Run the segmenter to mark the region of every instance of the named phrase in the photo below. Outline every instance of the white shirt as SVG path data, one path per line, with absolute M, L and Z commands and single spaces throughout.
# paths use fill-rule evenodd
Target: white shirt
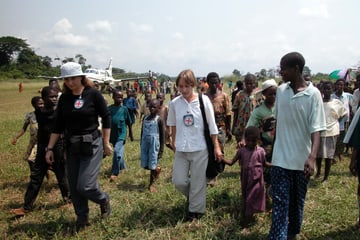
M 346 130 L 345 129 L 345 122 L 349 122 L 350 120 L 350 106 L 352 105 L 352 101 L 353 95 L 349 93 L 345 92 L 342 92 L 342 94 L 340 97 L 338 96 L 334 93 L 331 94 L 331 98 L 340 100 L 343 103 L 347 110 L 347 116 L 343 118 L 339 121 L 340 127 L 340 131 Z
M 344 105 L 340 100 L 336 99 L 330 99 L 330 101 L 328 102 L 324 102 L 324 108 L 326 120 L 326 131 L 321 132 L 321 136 L 324 137 L 334 136 L 339 135 L 340 131 L 339 119 L 347 115 L 347 110 Z
M 290 86 L 290 82 L 278 86 L 277 93 L 276 92 L 275 115 L 277 120 L 276 125 L 276 136 L 273 153 L 272 161 L 272 165 L 275 166 L 290 170 L 298 170 L 303 171 L 305 162 L 308 158 L 311 151 L 311 134 L 315 132 L 326 130 L 326 123 L 323 103 L 322 98 L 318 89 L 314 87 L 312 83 L 309 83 L 308 87 L 303 91 L 294 94 L 293 90 Z
M 176 135 L 175 137 L 176 151 L 185 152 L 192 152 L 199 151 L 207 149 L 206 143 L 204 135 L 204 126 L 198 97 L 189 103 L 183 96 L 178 96 L 171 101 L 169 105 L 169 109 L 167 121 L 167 126 L 176 126 Z M 209 127 L 210 135 L 218 134 L 218 129 L 216 125 L 213 108 L 212 104 L 210 100 L 206 95 L 202 95 L 204 106 L 206 116 Z

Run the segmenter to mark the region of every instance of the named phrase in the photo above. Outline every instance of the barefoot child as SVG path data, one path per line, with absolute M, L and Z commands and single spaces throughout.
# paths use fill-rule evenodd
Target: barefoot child
M 29 127 L 30 131 L 30 137 L 26 152 L 24 158 L 24 160 L 28 162 L 31 171 L 34 164 L 36 154 L 37 144 L 37 136 L 38 126 L 35 113 L 36 110 L 40 110 L 44 105 L 44 102 L 40 96 L 35 96 L 31 99 L 31 103 L 35 111 L 31 112 L 27 113 L 25 116 L 24 123 L 22 128 L 14 137 L 11 142 L 14 145 L 16 145 L 17 141 L 20 137 L 24 135 L 28 127 Z
M 159 116 L 160 102 L 156 99 L 152 99 L 149 104 L 150 114 L 144 117 L 142 122 L 141 137 L 141 167 L 145 169 L 150 170 L 150 179 L 149 188 L 150 192 L 155 192 L 156 190 L 153 185 L 155 181 L 159 176 L 161 169 L 158 163 L 159 159 L 162 157 L 164 146 L 165 132 L 163 119 Z
M 343 103 L 339 99 L 331 98 L 331 94 L 333 91 L 333 86 L 332 82 L 328 81 L 323 83 L 322 87 L 323 101 L 326 119 L 326 131 L 321 131 L 320 144 L 319 149 L 317 154 L 316 163 L 317 171 L 316 178 L 320 177 L 322 159 L 325 158 L 325 168 L 324 177 L 322 181 L 327 181 L 330 171 L 331 165 L 334 160 L 337 141 L 342 141 L 342 139 L 337 139 L 339 135 L 340 129 L 339 121 L 345 117 L 348 113 L 346 108 Z
M 238 149 L 237 153 L 232 160 L 224 160 L 225 164 L 232 165 L 238 160 L 241 168 L 240 176 L 241 174 L 241 180 L 242 198 L 243 202 L 242 207 L 242 216 L 244 220 L 242 224 L 243 232 L 246 233 L 254 213 L 263 212 L 265 211 L 265 204 L 266 198 L 263 171 L 264 166 L 268 167 L 270 164 L 265 161 L 265 150 L 261 147 L 256 145 L 260 137 L 259 128 L 252 126 L 246 128 L 244 133 L 245 141 L 245 146 Z
M 120 90 L 116 89 L 112 93 L 113 102 L 114 101 L 112 105 L 108 107 L 111 117 L 111 121 L 110 142 L 113 146 L 114 150 L 110 180 L 111 182 L 115 181 L 122 170 L 126 169 L 126 165 L 124 155 L 124 147 L 126 142 L 127 132 L 128 127 L 130 137 L 132 134 L 132 125 L 133 123 L 127 107 L 123 105 L 123 94 Z

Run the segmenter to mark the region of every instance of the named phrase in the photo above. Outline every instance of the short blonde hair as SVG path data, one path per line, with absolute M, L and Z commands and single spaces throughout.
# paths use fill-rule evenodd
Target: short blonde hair
M 184 79 L 185 83 L 193 87 L 197 86 L 197 82 L 194 74 L 192 70 L 188 69 L 181 71 L 178 76 L 176 80 L 176 86 L 178 86 L 181 79 Z

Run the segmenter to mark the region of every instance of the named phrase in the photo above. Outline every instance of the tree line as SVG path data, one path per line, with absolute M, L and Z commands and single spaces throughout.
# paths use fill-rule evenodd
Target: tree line
M 53 59 L 48 56 L 41 56 L 36 54 L 34 50 L 25 40 L 11 36 L 0 37 L 0 79 L 25 79 L 23 78 L 32 79 L 39 78 L 39 76 L 58 76 L 60 65 L 53 66 L 54 60 L 62 64 L 70 61 L 73 62 L 78 62 L 84 69 L 91 68 L 91 65 L 87 64 L 87 59 L 81 54 L 77 54 L 73 57 L 66 57 L 62 59 L 58 57 Z M 269 69 L 261 69 L 257 72 L 255 74 L 260 81 L 270 78 L 275 78 L 279 77 L 278 68 L 271 68 Z M 128 73 L 123 69 L 113 67 L 113 74 L 117 77 L 128 77 L 134 75 L 140 75 L 135 73 Z M 309 67 L 305 66 L 304 73 L 311 75 L 314 80 L 327 78 L 328 74 L 319 73 L 312 75 Z M 231 75 L 224 78 L 230 80 L 242 79 L 243 76 L 240 70 L 234 69 Z

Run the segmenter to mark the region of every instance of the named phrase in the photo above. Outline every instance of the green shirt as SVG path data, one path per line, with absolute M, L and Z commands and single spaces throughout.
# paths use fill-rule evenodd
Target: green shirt
M 131 120 L 127 107 L 123 106 L 118 106 L 112 105 L 108 107 L 110 112 L 111 118 L 111 126 L 110 141 L 114 146 L 116 142 L 121 140 L 125 141 L 126 140 L 127 132 L 127 125 L 131 125 Z

